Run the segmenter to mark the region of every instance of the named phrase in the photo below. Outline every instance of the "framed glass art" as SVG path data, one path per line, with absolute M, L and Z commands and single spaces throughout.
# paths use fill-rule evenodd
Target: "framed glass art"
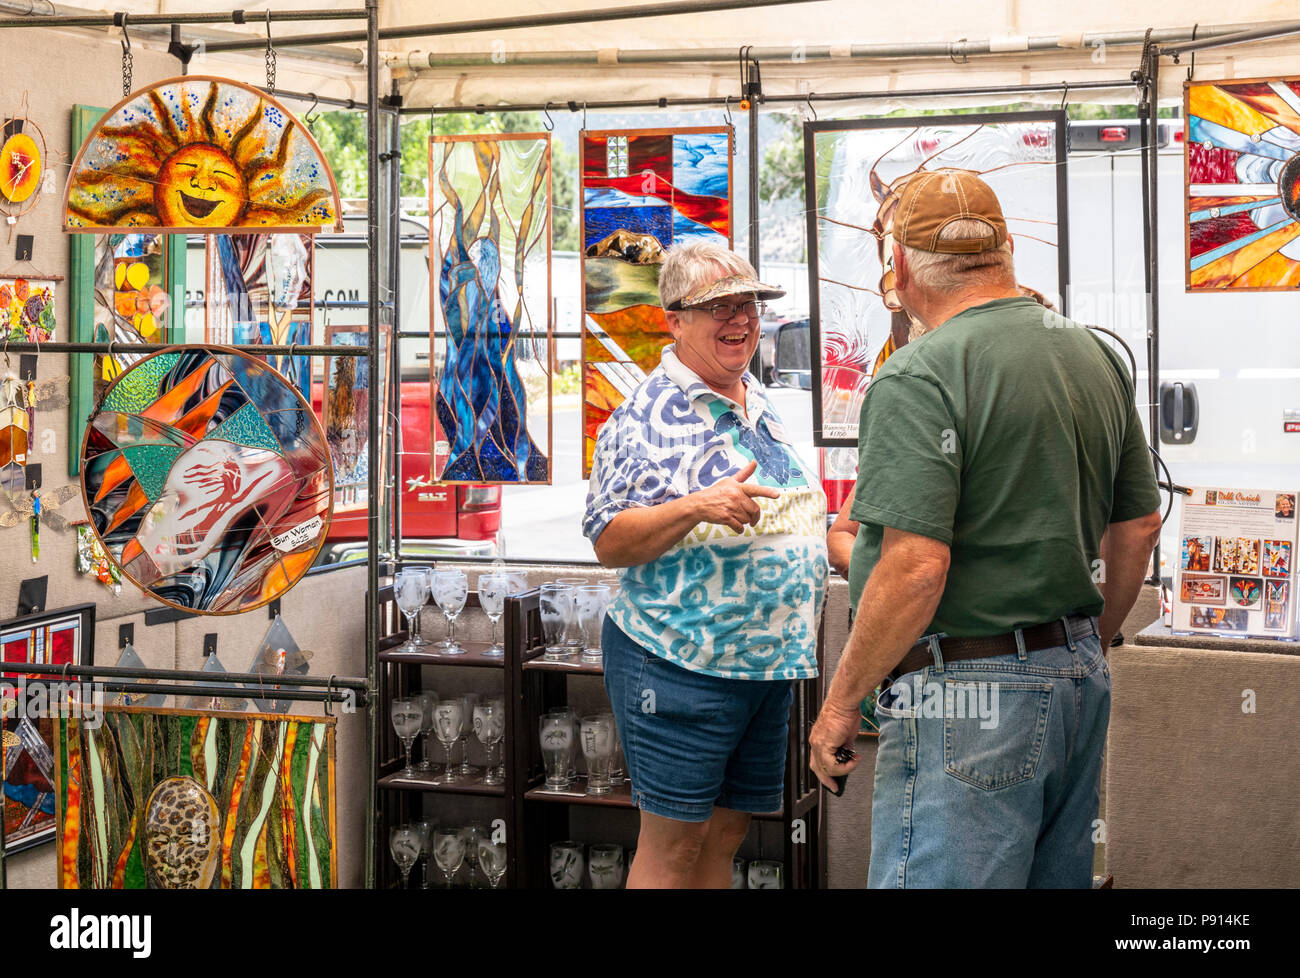
M 321 406 L 321 418 L 333 465 L 334 518 L 337 523 L 344 513 L 359 510 L 368 513 L 369 411 L 370 365 L 367 357 L 329 357 L 325 361 L 325 377 Z M 369 332 L 366 326 L 333 325 L 326 327 L 326 344 L 364 348 L 369 342 Z M 389 327 L 381 326 L 378 368 L 381 419 L 389 413 Z M 379 485 L 387 485 L 388 425 L 383 424 L 383 438 L 378 453 L 381 466 Z
M 882 269 L 882 255 L 892 251 L 892 213 L 903 184 L 920 170 L 955 168 L 977 171 L 997 194 L 1015 244 L 1016 272 L 1021 283 L 1047 296 L 1065 313 L 1060 297 L 1068 295 L 1068 245 L 1065 114 L 1057 111 L 811 122 L 805 124 L 805 165 L 809 259 L 811 336 L 813 352 L 813 433 L 816 446 L 856 447 L 862 397 L 875 369 L 907 338 L 908 321 L 892 293 L 892 274 Z
M 56 819 L 52 710 L 44 707 L 39 710 L 30 709 L 39 685 L 43 703 L 51 704 L 50 694 L 61 688 L 58 678 L 31 674 L 22 666 L 92 665 L 93 659 L 95 604 L 86 604 L 12 619 L 0 625 L 0 658 L 6 669 L 0 673 L 0 736 L 4 740 L 3 785 L 3 806 L 5 853 L 10 854 L 53 839 Z
M 1300 77 L 1184 83 L 1187 291 L 1292 291 L 1300 287 Z
M 55 720 L 54 754 L 57 789 L 58 886 L 62 889 L 315 889 L 337 886 L 335 775 L 335 718 L 106 706 L 101 729 L 91 731 L 78 717 Z
M 256 357 L 223 348 L 177 347 L 147 356 L 113 381 L 87 427 L 82 448 L 82 491 L 90 523 L 106 552 L 127 578 L 162 602 L 196 613 L 233 614 L 260 607 L 292 588 L 311 565 L 329 530 L 334 492 L 328 446 L 311 406 L 286 379 Z
M 552 371 L 550 270 L 552 183 L 549 133 L 513 133 L 497 135 L 435 136 L 430 139 L 430 203 L 431 331 L 432 479 L 442 483 L 550 484 Z
M 241 82 L 206 75 L 170 78 L 128 96 L 106 112 L 82 144 L 70 172 L 64 199 L 64 230 L 75 232 L 122 230 L 192 233 L 298 231 L 311 234 L 327 227 L 342 231 L 341 205 L 332 173 L 309 130 L 274 97 Z
M 597 434 L 612 412 L 659 363 L 661 350 L 671 341 L 658 293 L 658 273 L 663 254 L 673 243 L 693 238 L 713 238 L 729 247 L 732 243 L 732 131 L 730 127 L 581 132 L 582 258 L 583 290 L 583 478 L 589 477 Z
M 48 170 L 48 155 L 45 140 L 41 128 L 29 117 L 27 93 L 24 93 L 19 111 L 12 116 L 2 116 L 3 124 L 0 128 L 0 213 L 6 217 L 8 224 L 34 207 L 39 201 L 38 191 Z
M 53 338 L 56 326 L 55 315 L 55 284 L 60 278 L 0 276 L 0 331 L 9 340 L 19 342 L 44 342 Z
M 205 337 L 208 344 L 309 345 L 312 339 L 314 251 L 312 236 L 305 234 L 209 235 L 206 252 Z M 293 381 L 305 398 L 311 397 L 311 365 L 309 356 L 272 355 L 265 358 L 271 366 Z

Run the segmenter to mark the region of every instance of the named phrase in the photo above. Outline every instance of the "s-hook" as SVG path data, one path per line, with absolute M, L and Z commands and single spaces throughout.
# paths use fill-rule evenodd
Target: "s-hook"
M 271 34 L 271 9 L 268 8 L 265 15 L 266 23 L 266 44 L 265 55 L 267 88 L 267 92 L 274 92 L 276 77 L 276 54 L 272 45 Z
M 132 88 L 133 66 L 133 57 L 127 25 L 128 12 L 119 12 L 114 15 L 114 23 L 122 28 L 121 44 L 122 48 L 122 68 L 123 96 L 126 97 L 130 95 Z
M 336 674 L 331 674 L 327 683 L 326 696 L 324 704 L 325 716 L 333 716 L 332 709 L 332 690 L 333 684 L 336 678 Z
M 808 110 L 811 115 L 812 121 L 817 121 L 818 117 L 812 102 L 813 94 L 811 91 L 806 96 L 806 102 Z
M 1063 92 L 1061 102 L 1059 108 L 1060 111 L 1066 111 L 1067 103 L 1069 92 L 1069 84 L 1068 80 L 1063 80 Z
M 724 97 L 724 114 L 725 120 L 724 124 L 730 128 L 733 124 L 733 118 L 729 106 L 730 96 L 728 95 Z
M 554 129 L 554 123 L 549 111 L 551 102 L 547 101 L 544 107 L 544 117 L 543 126 L 547 132 L 552 132 Z
M 304 115 L 304 121 L 309 131 L 313 131 L 314 124 L 319 117 L 313 115 L 319 103 L 318 97 L 316 93 L 309 93 L 313 99 L 312 104 L 308 109 Z

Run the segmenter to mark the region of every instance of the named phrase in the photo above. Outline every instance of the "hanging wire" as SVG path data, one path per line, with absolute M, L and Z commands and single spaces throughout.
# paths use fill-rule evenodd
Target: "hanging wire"
M 131 48 L 131 43 L 127 28 L 128 13 L 122 12 L 119 16 L 122 33 L 121 43 L 122 51 L 121 69 L 122 73 L 122 89 L 124 98 L 131 94 L 133 86 L 133 54 Z
M 271 34 L 271 9 L 266 10 L 266 47 L 265 52 L 266 74 L 266 87 L 268 91 L 274 91 L 276 76 L 276 53 L 272 45 Z

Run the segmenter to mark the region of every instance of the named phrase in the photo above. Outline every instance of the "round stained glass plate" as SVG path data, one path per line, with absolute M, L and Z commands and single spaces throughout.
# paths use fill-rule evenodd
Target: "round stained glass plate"
M 261 607 L 290 590 L 312 564 L 325 539 L 331 521 L 333 493 L 331 465 L 324 434 L 311 407 L 287 379 L 257 357 L 221 347 L 178 346 L 152 354 L 122 373 L 110 386 L 88 423 L 81 451 L 82 489 L 91 526 L 108 554 L 130 581 L 165 603 L 201 614 L 235 614 Z

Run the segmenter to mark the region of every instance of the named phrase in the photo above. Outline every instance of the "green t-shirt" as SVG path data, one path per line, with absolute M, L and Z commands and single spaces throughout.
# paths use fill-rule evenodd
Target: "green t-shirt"
M 858 478 L 851 517 L 860 523 L 849 567 L 850 598 L 854 608 L 879 557 L 884 526 L 932 537 L 951 546 L 951 558 L 944 594 L 926 633 L 972 636 L 999 634 L 1073 613 L 1100 615 L 1104 602 L 1094 576 L 1100 581 L 1099 543 L 1108 523 L 1133 519 L 1158 509 L 1160 500 L 1126 362 L 1088 330 L 1026 298 L 1007 298 L 970 308 L 892 354 L 866 389 L 860 417 Z

